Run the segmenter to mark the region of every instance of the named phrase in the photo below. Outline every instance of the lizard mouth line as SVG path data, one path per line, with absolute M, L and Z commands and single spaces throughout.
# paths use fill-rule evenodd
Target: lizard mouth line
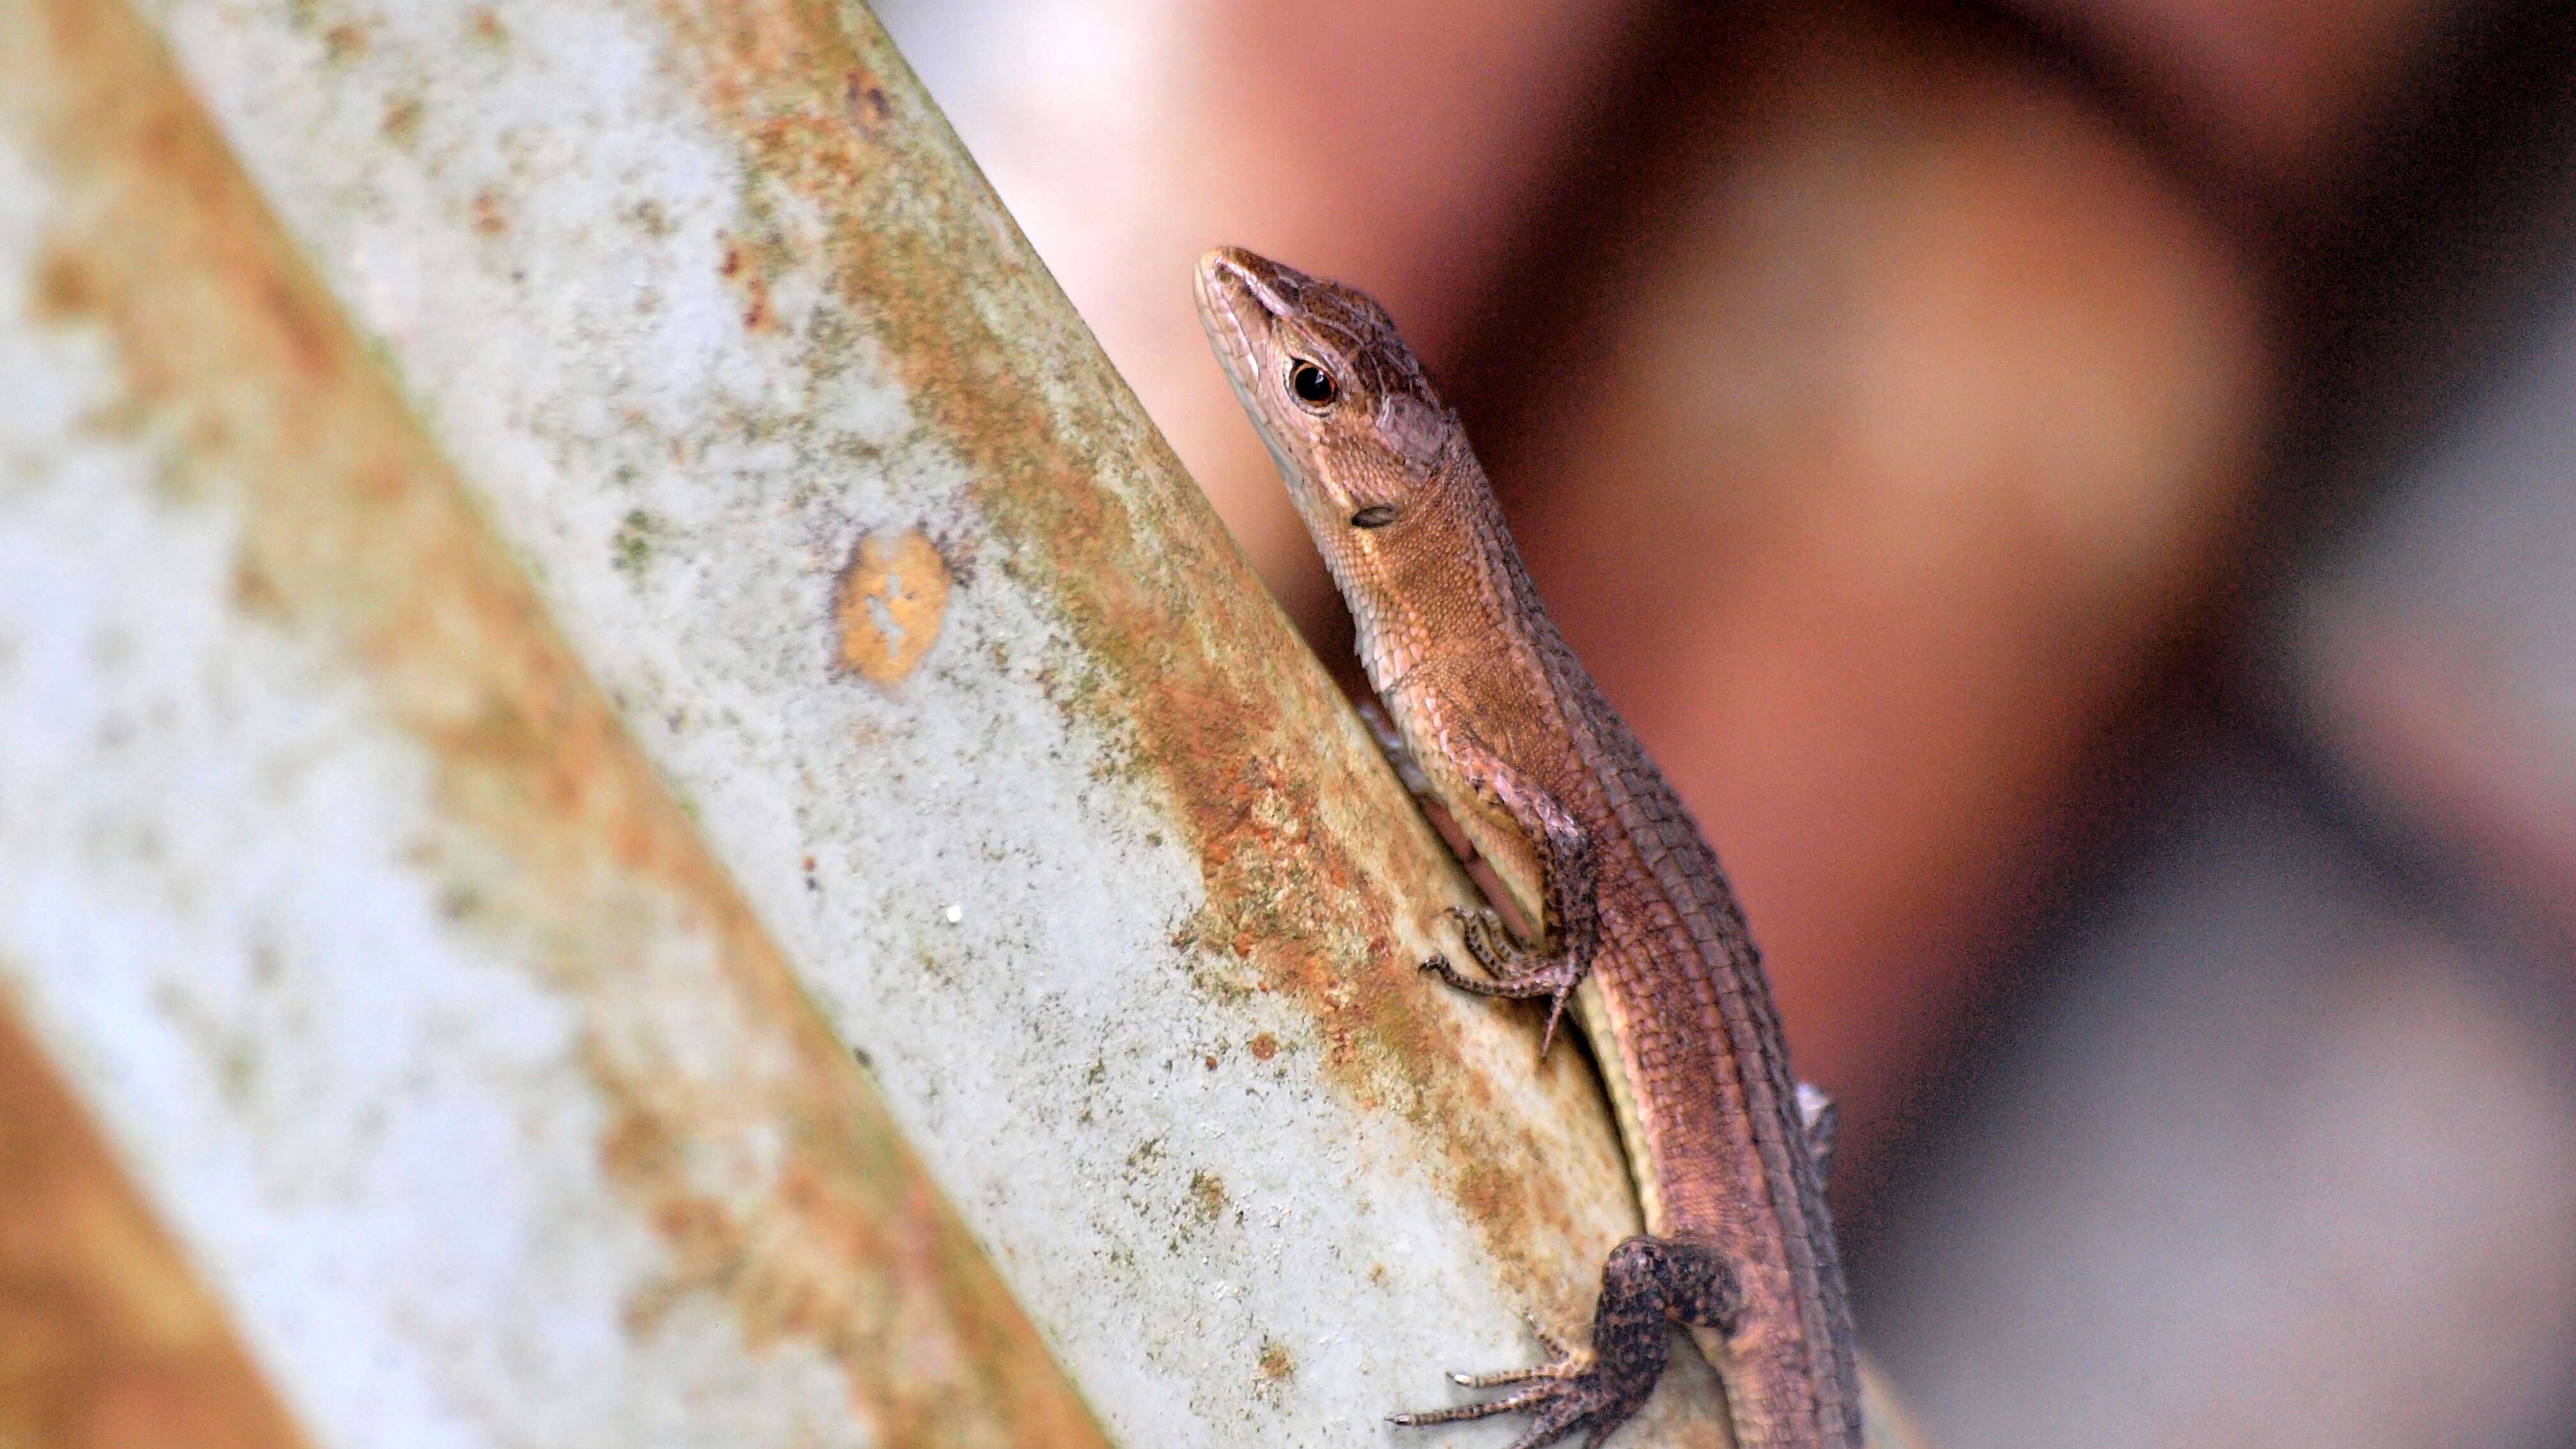
M 1286 304 L 1271 293 L 1229 247 L 1205 253 L 1196 270 L 1197 311 L 1231 388 L 1300 507 L 1307 507 L 1315 492 L 1304 464 L 1281 435 L 1257 394 L 1263 363 L 1251 329 L 1250 318 L 1277 315 Z
M 1197 270 L 1197 308 L 1203 327 L 1218 350 L 1230 380 L 1240 389 L 1252 370 L 1254 349 L 1243 318 L 1249 309 L 1268 310 L 1239 267 L 1221 251 L 1212 251 L 1202 258 Z

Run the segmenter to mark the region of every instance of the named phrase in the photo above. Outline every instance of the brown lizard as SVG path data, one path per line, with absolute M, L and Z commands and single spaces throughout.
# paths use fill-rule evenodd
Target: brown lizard
M 1532 1368 L 1455 1379 L 1466 1386 L 1517 1391 L 1463 1407 L 1393 1416 L 1396 1424 L 1429 1425 L 1520 1411 L 1535 1417 L 1512 1449 L 1538 1449 L 1583 1428 L 1595 1446 L 1644 1403 L 1666 1364 L 1672 1326 L 1686 1326 L 1722 1380 L 1733 1437 L 1747 1449 L 1859 1449 L 1861 1385 L 1843 1279 L 1821 1189 L 1831 1108 L 1792 1079 L 1777 1011 L 1743 916 L 1716 858 L 1639 742 L 1601 696 L 1540 603 L 1455 413 L 1441 403 L 1385 312 L 1364 294 L 1231 247 L 1203 257 L 1196 275 L 1202 320 L 1232 385 L 1268 447 L 1353 616 L 1360 658 L 1398 738 L 1388 742 L 1413 785 L 1443 806 L 1539 927 L 1535 942 L 1514 941 L 1493 912 L 1452 912 L 1484 976 L 1466 976 L 1437 955 L 1422 965 L 1453 987 L 1482 995 L 1550 1001 L 1542 1055 L 1570 996 L 1582 989 L 1581 1017 L 1622 1129 L 1648 1232 L 1617 1245 L 1606 1262 L 1589 1348 Z

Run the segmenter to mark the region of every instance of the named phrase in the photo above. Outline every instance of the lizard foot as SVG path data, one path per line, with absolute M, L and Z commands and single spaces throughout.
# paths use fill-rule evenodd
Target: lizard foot
M 1470 977 L 1456 970 L 1445 955 L 1434 955 L 1421 962 L 1421 969 L 1441 978 L 1450 987 L 1477 995 L 1519 1000 L 1549 999 L 1550 1008 L 1539 1054 L 1545 1058 L 1568 1001 L 1587 973 L 1590 963 L 1571 952 L 1542 957 L 1516 948 L 1502 938 L 1499 915 L 1489 909 L 1474 913 L 1452 906 L 1446 913 L 1457 922 L 1469 952 L 1493 978 Z
M 1586 1449 L 1594 1449 L 1637 1407 L 1628 1394 L 1601 1371 L 1589 1352 L 1568 1352 L 1548 1340 L 1554 1360 L 1539 1366 L 1484 1374 L 1453 1373 L 1448 1376 L 1460 1386 L 1477 1390 L 1528 1384 L 1522 1391 L 1499 1398 L 1440 1410 L 1390 1415 L 1389 1421 L 1400 1426 L 1417 1427 L 1476 1420 L 1508 1413 L 1530 1413 L 1533 1421 L 1510 1449 L 1538 1449 L 1588 1425 Z
M 1420 962 L 1420 970 L 1438 976 L 1447 986 L 1476 995 L 1514 999 L 1548 998 L 1550 1005 L 1540 1054 L 1543 1059 L 1551 1047 L 1554 1034 L 1570 998 L 1585 974 L 1568 959 L 1552 961 L 1519 977 L 1498 981 L 1466 976 L 1455 969 L 1446 956 L 1436 954 Z
M 1531 955 L 1510 939 L 1499 913 L 1489 906 L 1472 910 L 1452 905 L 1443 912 L 1458 928 L 1470 955 L 1490 974 L 1499 979 L 1511 979 L 1525 974 L 1532 969 Z
M 1553 1334 L 1532 1315 L 1524 1313 L 1524 1324 L 1548 1354 L 1550 1362 L 1536 1367 L 1477 1375 L 1452 1372 L 1447 1376 L 1462 1388 L 1483 1389 L 1536 1381 L 1577 1377 L 1592 1366 L 1593 1358 L 1588 1350 L 1571 1349 Z
M 1583 1449 L 1596 1448 L 1644 1404 L 1668 1362 L 1670 1332 L 1676 1325 L 1705 1326 L 1732 1335 L 1741 1305 L 1734 1278 L 1713 1250 L 1696 1242 L 1640 1236 L 1621 1243 L 1605 1264 L 1601 1294 L 1595 1308 L 1592 1351 L 1569 1351 L 1539 1330 L 1553 1360 L 1535 1367 L 1480 1375 L 1450 1375 L 1461 1386 L 1479 1389 L 1526 1385 L 1503 1397 L 1446 1409 L 1390 1416 L 1398 1426 L 1424 1426 L 1475 1420 L 1507 1413 L 1530 1413 L 1534 1420 L 1510 1449 L 1542 1449 L 1581 1428 L 1588 1430 Z

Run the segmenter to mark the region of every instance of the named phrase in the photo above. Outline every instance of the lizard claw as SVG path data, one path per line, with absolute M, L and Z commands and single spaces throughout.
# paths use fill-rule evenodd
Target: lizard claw
M 1565 1011 L 1568 1001 L 1575 989 L 1576 983 L 1569 980 L 1558 987 L 1551 997 L 1550 1007 L 1543 1035 L 1539 1056 L 1543 1062 L 1549 1053 L 1557 1026 Z
M 1527 1384 L 1519 1391 L 1500 1398 L 1433 1411 L 1391 1414 L 1388 1421 L 1399 1426 L 1416 1427 L 1475 1420 L 1507 1413 L 1529 1413 L 1535 1417 L 1526 1432 L 1514 1441 L 1513 1449 L 1538 1449 L 1589 1423 L 1594 1431 L 1586 1445 L 1594 1444 L 1634 1409 L 1619 1389 L 1605 1381 L 1589 1354 L 1564 1355 L 1543 1366 L 1483 1375 L 1451 1374 L 1450 1378 L 1462 1387 L 1481 1389 Z
M 1472 909 L 1451 905 L 1443 913 L 1456 924 L 1464 944 L 1480 966 L 1497 978 L 1507 979 L 1527 971 L 1526 955 L 1507 939 L 1499 912 L 1489 907 Z
M 1527 1329 L 1553 1360 L 1567 1360 L 1575 1357 L 1575 1352 L 1545 1327 L 1535 1315 L 1524 1311 L 1523 1316 Z

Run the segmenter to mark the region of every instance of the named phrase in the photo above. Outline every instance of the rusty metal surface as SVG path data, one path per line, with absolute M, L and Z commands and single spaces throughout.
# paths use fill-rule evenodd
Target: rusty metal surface
M 324 1444 L 1100 1444 L 1090 1416 L 580 667 L 332 299 L 295 257 L 147 28 L 115 4 L 0 4 L 0 998 L 68 1083 L 2 1050 L 0 1435 L 13 1445 Z M 129 1177 L 94 1148 L 74 1098 Z
M 1571 1329 L 1588 1305 L 1599 1257 L 1635 1220 L 1595 1087 L 1571 1052 L 1537 1071 L 1528 1021 L 1426 990 L 1413 968 L 1459 878 L 874 25 L 856 6 L 591 0 L 530 10 L 470 5 L 155 3 L 152 15 L 244 162 L 534 583 L 534 589 L 843 1039 L 873 1067 L 895 1117 L 1114 1436 L 1148 1444 L 1365 1442 L 1384 1412 L 1443 1400 L 1438 1370 L 1525 1359 L 1524 1305 Z M 1692 1412 L 1688 1382 L 1659 1399 L 1667 1424 Z M 1502 1442 L 1500 1424 L 1446 1442 Z
M 1369 1442 L 1386 1410 L 1441 1401 L 1437 1370 L 1523 1361 L 1520 1309 L 1576 1329 L 1601 1255 L 1635 1220 L 1596 1088 L 1571 1052 L 1534 1069 L 1531 1021 L 1428 990 L 1413 969 L 1461 880 L 864 11 L 852 6 L 587 0 L 545 6 L 145 0 L 183 82 L 116 5 L 0 2 L 0 450 L 0 982 L 310 1438 L 402 1442 L 1086 1443 L 1098 1437 L 1040 1340 L 1118 1441 L 1161 1444 Z M 1706 1374 L 1685 1367 L 1631 1442 L 1709 1444 Z M 1506 1423 L 1442 1439 L 1501 1443 Z

